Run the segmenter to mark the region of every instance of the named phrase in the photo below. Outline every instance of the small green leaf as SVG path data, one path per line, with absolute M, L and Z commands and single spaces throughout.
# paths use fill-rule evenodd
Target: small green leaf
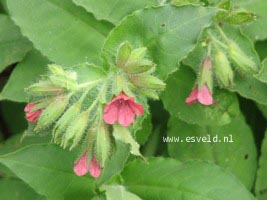
M 21 34 L 19 29 L 12 21 L 8 16 L 1 14 L 0 15 L 0 28 L 1 26 L 0 33 L 0 72 L 1 72 L 8 66 L 19 61 L 21 61 L 26 54 L 32 47 L 31 43 L 24 37 Z
M 262 144 L 261 151 L 261 155 L 259 163 L 259 168 L 257 173 L 256 186 L 256 195 L 258 200 L 266 200 L 267 198 L 267 161 L 267 131 L 265 134 L 265 137 Z
M 139 145 L 134 139 L 131 133 L 128 129 L 127 127 L 123 127 L 117 124 L 114 124 L 113 126 L 114 128 L 113 135 L 115 139 L 123 142 L 130 145 L 131 147 L 131 153 L 134 155 L 138 156 L 142 156 L 139 150 L 140 146 Z
M 127 191 L 124 186 L 118 185 L 106 185 L 102 187 L 106 192 L 106 199 L 109 200 L 141 200 L 138 196 L 132 193 Z
M 234 3 L 235 7 L 244 8 L 250 11 L 254 12 L 257 17 L 257 20 L 254 22 L 247 25 L 245 25 L 242 27 L 245 33 L 249 35 L 250 35 L 253 40 L 262 40 L 267 39 L 267 28 L 266 24 L 267 18 L 267 11 L 266 13 L 267 7 L 266 0 L 254 0 L 250 1 L 238 0 L 233 0 L 233 5 Z
M 127 190 L 137 195 L 143 199 L 163 200 L 186 200 L 184 199 L 193 200 L 207 199 L 218 200 L 255 200 L 251 193 L 230 173 L 211 163 L 200 161 L 191 161 L 183 163 L 173 159 L 167 158 L 153 158 L 148 161 L 148 164 L 137 160 L 130 163 L 122 172 L 123 184 Z
M 115 0 L 111 4 L 109 0 L 73 0 L 74 3 L 85 8 L 87 11 L 93 13 L 97 20 L 105 20 L 117 25 L 120 21 L 122 19 L 126 16 L 137 10 L 150 6 L 157 5 L 159 1 L 155 0 Z
M 118 174 L 122 171 L 127 160 L 128 159 L 130 150 L 129 145 L 124 143 L 120 141 L 116 141 L 116 148 L 114 153 L 111 157 L 111 158 L 107 160 L 105 167 L 102 171 L 101 176 L 96 180 L 97 185 L 101 185 L 107 181 L 112 177 Z

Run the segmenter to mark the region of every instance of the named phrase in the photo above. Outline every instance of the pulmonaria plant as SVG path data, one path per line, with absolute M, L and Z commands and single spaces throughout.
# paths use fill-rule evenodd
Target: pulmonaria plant
M 136 143 L 132 134 L 127 127 L 133 124 L 142 122 L 142 119 L 135 121 L 136 117 L 144 115 L 147 110 L 146 97 L 158 99 L 158 93 L 165 88 L 165 83 L 153 75 L 157 67 L 147 56 L 145 47 L 134 49 L 127 41 L 118 47 L 116 60 L 112 63 L 108 63 L 109 70 L 105 71 L 100 68 L 93 65 L 86 64 L 81 66 L 66 70 L 60 66 L 53 64 L 48 66 L 50 73 L 42 80 L 26 89 L 27 92 L 31 95 L 30 102 L 25 108 L 26 116 L 27 120 L 31 123 L 30 130 L 36 133 L 52 132 L 52 142 L 61 145 L 62 147 L 71 149 L 76 148 L 80 148 L 80 155 L 74 165 L 74 172 L 79 176 L 85 175 L 88 171 L 93 177 L 98 178 L 107 161 L 112 155 L 114 147 L 114 139 L 122 141 L 131 145 L 131 151 L 134 155 L 141 156 L 139 149 L 139 145 Z M 95 69 L 99 75 L 97 79 L 85 81 L 83 78 L 87 69 Z

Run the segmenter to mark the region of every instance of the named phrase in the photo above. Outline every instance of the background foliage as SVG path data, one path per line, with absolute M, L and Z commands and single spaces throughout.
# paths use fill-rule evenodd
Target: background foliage
M 131 200 L 146 199 L 153 200 L 170 199 L 259 200 L 267 200 L 267 136 L 265 132 L 267 125 L 267 7 L 266 0 L 232 0 L 232 4 L 235 9 L 248 9 L 257 15 L 257 21 L 240 25 L 227 24 L 222 28 L 230 38 L 239 44 L 243 51 L 263 69 L 257 76 L 236 73 L 234 87 L 222 89 L 216 85 L 213 96 L 219 104 L 210 108 L 202 105 L 186 106 L 185 99 L 194 86 L 199 64 L 203 58 L 204 52 L 202 39 L 205 35 L 204 29 L 212 26 L 219 5 L 229 1 L 211 0 L 180 0 L 168 1 L 146 0 L 116 0 L 112 2 L 105 0 L 0 0 L 0 160 L 0 199 L 6 200 L 27 199 L 80 200 L 84 199 Z M 129 155 L 129 146 L 117 141 L 115 155 L 109 160 L 100 178 L 96 180 L 89 176 L 77 177 L 73 172 L 73 164 L 77 157 L 77 150 L 69 151 L 50 143 L 50 136 L 41 137 L 37 135 L 23 138 L 27 126 L 23 110 L 28 98 L 23 89 L 40 79 L 47 71 L 47 64 L 56 63 L 65 67 L 73 67 L 86 62 L 109 68 L 104 58 L 111 59 L 116 55 L 116 49 L 123 41 L 128 41 L 136 48 L 144 46 L 148 48 L 149 57 L 157 64 L 157 77 L 166 80 L 167 86 L 158 101 L 149 101 L 150 113 L 145 119 L 140 130 L 136 132 L 135 138 L 141 145 L 141 153 L 147 158 L 146 162 Z M 163 137 L 207 136 L 233 136 L 234 143 L 163 143 Z

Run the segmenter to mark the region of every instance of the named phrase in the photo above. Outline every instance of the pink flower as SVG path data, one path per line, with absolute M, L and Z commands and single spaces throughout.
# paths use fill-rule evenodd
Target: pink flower
M 189 105 L 191 105 L 197 102 L 197 101 L 202 104 L 207 106 L 212 104 L 215 103 L 213 99 L 212 95 L 208 88 L 206 84 L 199 90 L 197 85 L 190 94 L 188 98 L 186 99 L 186 103 Z
M 123 126 L 128 126 L 134 122 L 135 115 L 139 115 L 138 116 L 143 114 L 144 110 L 143 106 L 141 104 L 137 104 L 132 97 L 129 97 L 123 93 L 122 93 L 116 97 L 114 97 L 112 101 L 105 106 L 104 111 L 103 120 L 108 124 L 113 124 L 117 121 Z
M 98 178 L 101 174 L 101 168 L 96 159 L 95 156 L 93 156 L 89 164 L 88 163 L 87 159 L 88 155 L 87 151 L 75 164 L 74 167 L 74 171 L 77 176 L 82 176 L 86 174 L 88 171 L 93 177 Z
M 25 108 L 24 109 L 25 113 L 26 111 L 26 117 L 27 121 L 32 123 L 35 122 L 36 122 L 42 111 L 42 109 L 37 109 L 39 110 L 32 111 L 37 104 L 27 104 Z

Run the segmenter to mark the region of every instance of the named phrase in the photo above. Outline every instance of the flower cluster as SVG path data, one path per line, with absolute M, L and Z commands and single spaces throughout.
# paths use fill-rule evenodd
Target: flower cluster
M 132 146 L 131 152 L 137 156 L 141 156 L 139 150 L 139 146 L 135 141 L 127 127 L 135 123 L 136 117 L 144 114 L 146 105 L 146 97 L 157 99 L 159 92 L 165 88 L 165 84 L 153 75 L 156 68 L 155 64 L 146 57 L 146 48 L 142 48 L 132 49 L 130 43 L 126 42 L 119 46 L 115 66 L 110 66 L 111 70 L 107 73 L 102 71 L 99 79 L 86 82 L 80 82 L 80 74 L 71 70 L 65 70 L 61 67 L 54 64 L 48 66 L 50 73 L 46 79 L 42 80 L 26 89 L 26 91 L 32 95 L 32 101 L 25 107 L 26 117 L 29 123 L 33 124 L 33 131 L 37 133 L 42 131 L 47 132 L 52 132 L 52 141 L 60 145 L 64 148 L 69 147 L 71 150 L 81 143 L 81 157 L 74 163 L 74 171 L 78 176 L 82 176 L 89 172 L 93 177 L 98 178 L 101 174 L 102 169 L 105 167 L 106 161 L 111 155 L 113 143 L 112 138 L 128 143 Z M 113 128 L 108 127 L 113 125 Z

